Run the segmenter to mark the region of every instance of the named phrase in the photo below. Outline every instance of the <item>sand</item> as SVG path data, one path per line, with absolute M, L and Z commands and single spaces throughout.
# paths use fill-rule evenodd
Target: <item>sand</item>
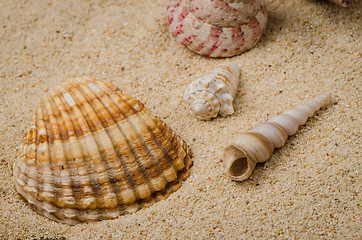
M 362 185 L 361 168 L 361 104 L 362 68 L 361 51 L 362 1 L 353 0 L 347 10 L 324 0 L 267 0 L 269 18 L 266 31 L 260 42 L 251 50 L 241 55 L 225 59 L 206 58 L 191 52 L 173 39 L 165 23 L 166 0 L 135 1 L 131 0 L 107 1 L 16 1 L 0 0 L 0 235 L 0 239 L 361 239 L 361 189 Z M 63 80 L 77 76 L 88 76 L 106 79 L 116 84 L 126 93 L 140 100 L 171 127 L 187 142 L 194 154 L 190 177 L 183 183 L 181 188 L 166 199 L 132 214 L 101 222 L 71 226 L 55 222 L 35 213 L 17 194 L 12 179 L 12 166 L 19 153 L 19 145 L 29 126 L 35 107 L 46 92 Z M 223 148 L 231 137 L 242 132 L 303 101 L 314 97 L 325 91 L 333 93 L 330 102 L 313 116 L 264 164 L 258 164 L 251 177 L 243 182 L 232 181 L 225 175 L 222 163 Z M 200 121 L 191 116 L 185 108 L 182 95 L 189 83 L 218 64 L 230 61 L 237 64 L 241 71 L 241 79 L 234 102 L 235 114 L 225 118 L 219 117 L 211 121 Z

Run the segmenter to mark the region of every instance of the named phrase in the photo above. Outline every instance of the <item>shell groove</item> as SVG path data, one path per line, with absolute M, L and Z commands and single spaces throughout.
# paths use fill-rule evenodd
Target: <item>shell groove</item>
M 264 0 L 254 0 L 256 1 L 244 0 L 229 1 L 225 0 L 170 0 L 167 10 L 167 23 L 172 34 L 178 42 L 184 45 L 193 51 L 199 54 L 211 57 L 231 57 L 242 53 L 253 47 L 260 39 L 265 29 L 267 20 L 267 14 Z
M 232 105 L 236 92 L 239 81 L 239 77 L 240 73 L 237 65 L 230 63 L 225 63 L 220 65 L 203 76 L 192 82 L 185 91 L 184 95 L 184 99 L 190 111 L 197 119 L 208 120 L 215 117 L 219 114 L 225 117 L 234 113 L 233 105 Z
M 67 81 L 57 87 L 44 97 L 37 108 L 30 129 L 26 134 L 21 149 L 21 157 L 14 163 L 14 178 L 16 189 L 25 200 L 39 213 L 57 221 L 69 224 L 115 218 L 122 214 L 135 212 L 142 207 L 150 205 L 154 202 L 165 198 L 181 186 L 181 181 L 187 178 L 192 164 L 190 151 L 184 142 L 164 123 L 148 111 L 142 103 L 122 93 L 118 87 L 104 80 L 87 78 L 75 78 Z
M 275 148 L 278 148 L 284 145 L 288 137 L 296 133 L 300 125 L 304 124 L 307 120 L 311 116 L 328 101 L 330 94 L 326 93 L 322 95 L 297 106 L 294 108 L 286 111 L 282 114 L 272 118 L 265 123 L 257 125 L 248 132 L 235 136 L 226 147 L 224 151 L 224 165 L 226 172 L 233 180 L 242 181 L 248 178 L 251 174 L 257 163 L 265 162 L 270 158 Z

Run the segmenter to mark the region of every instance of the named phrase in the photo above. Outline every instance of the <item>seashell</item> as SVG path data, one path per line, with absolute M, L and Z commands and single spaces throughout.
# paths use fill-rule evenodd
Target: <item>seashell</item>
M 184 142 L 161 120 L 150 113 L 141 102 L 133 99 L 122 93 L 118 87 L 104 80 L 88 78 L 77 78 L 66 81 L 47 94 L 38 106 L 30 129 L 25 136 L 21 149 L 21 157 L 14 163 L 14 179 L 17 192 L 39 213 L 56 221 L 73 225 L 77 223 L 116 218 L 120 215 L 134 212 L 143 207 L 165 198 L 181 186 L 181 181 L 187 178 L 192 164 L 190 151 Z
M 286 111 L 282 114 L 274 117 L 265 123 L 257 125 L 248 132 L 234 137 L 224 150 L 224 167 L 226 168 L 226 172 L 233 180 L 240 181 L 247 179 L 251 174 L 257 162 L 258 163 L 264 162 L 270 158 L 275 148 L 278 148 L 284 145 L 288 137 L 296 133 L 300 125 L 304 124 L 314 113 L 328 101 L 330 94 L 327 93 L 299 105 L 292 109 Z
M 234 113 L 234 111 L 232 103 L 235 96 L 240 74 L 237 65 L 230 63 L 220 65 L 216 68 L 212 70 L 202 77 L 197 79 L 189 85 L 189 87 L 185 90 L 184 99 L 190 111 L 197 119 L 208 120 L 215 117 L 219 114 L 225 117 Z
M 348 7 L 350 0 L 329 0 L 329 1 L 338 5 L 339 6 L 344 7 Z
M 167 10 L 167 23 L 172 34 L 178 42 L 184 45 L 193 51 L 199 54 L 211 57 L 230 57 L 240 54 L 253 47 L 260 39 L 265 29 L 267 21 L 267 14 L 264 0 L 170 0 Z

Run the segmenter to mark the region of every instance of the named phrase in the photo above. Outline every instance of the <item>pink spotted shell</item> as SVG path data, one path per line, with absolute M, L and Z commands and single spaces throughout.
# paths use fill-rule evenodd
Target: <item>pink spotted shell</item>
M 211 57 L 231 57 L 242 53 L 253 47 L 260 39 L 266 27 L 267 17 L 266 8 L 263 0 L 170 0 L 167 10 L 167 23 L 172 34 L 176 40 L 187 47 L 191 50 L 199 54 Z
M 345 8 L 348 7 L 350 0 L 329 0 L 329 1 L 338 5 L 338 6 L 345 7 Z

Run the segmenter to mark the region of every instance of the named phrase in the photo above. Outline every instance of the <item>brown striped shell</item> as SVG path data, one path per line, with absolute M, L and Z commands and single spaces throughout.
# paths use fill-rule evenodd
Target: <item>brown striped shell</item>
M 181 181 L 187 178 L 192 164 L 190 151 L 184 142 L 161 120 L 150 113 L 141 102 L 133 99 L 122 93 L 118 87 L 104 80 L 87 78 L 77 78 L 66 81 L 47 94 L 38 106 L 29 131 L 25 135 L 20 158 L 14 163 L 14 178 L 17 191 L 37 212 L 59 222 L 70 224 L 115 218 L 122 214 L 134 212 L 143 207 L 165 198 L 181 186 Z

